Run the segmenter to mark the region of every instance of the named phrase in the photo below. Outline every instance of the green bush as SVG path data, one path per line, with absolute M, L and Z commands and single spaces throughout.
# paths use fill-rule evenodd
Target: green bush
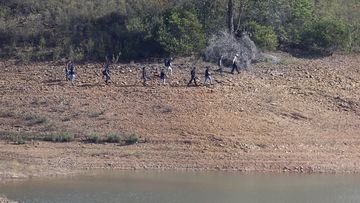
M 72 134 L 68 133 L 62 133 L 60 134 L 50 134 L 45 136 L 43 140 L 45 141 L 54 142 L 70 142 L 74 140 L 74 136 Z
M 302 44 L 302 40 L 301 36 L 305 27 L 307 27 L 312 21 L 314 17 L 314 11 L 313 0 L 291 0 L 290 2 L 289 0 L 290 12 L 291 14 L 288 19 L 282 26 L 284 33 L 283 33 L 285 37 L 280 37 L 280 38 L 284 43 L 295 44 Z M 281 36 L 283 35 L 278 35 Z
M 105 140 L 105 142 L 110 143 L 122 143 L 122 137 L 118 135 L 114 134 L 109 134 Z
M 278 41 L 277 36 L 272 27 L 270 26 L 266 26 L 260 25 L 255 22 L 251 22 L 250 24 L 249 22 L 249 31 L 251 32 L 252 36 L 252 38 L 257 46 L 262 49 L 265 50 L 275 50 L 278 45 Z
M 304 31 L 303 36 L 303 40 L 304 44 L 310 47 L 315 48 L 320 48 L 320 49 L 332 51 L 340 48 L 344 48 L 350 41 L 350 37 L 349 26 L 345 23 L 339 20 L 320 19 L 315 21 Z
M 164 13 L 162 17 L 163 21 L 158 31 L 158 41 L 165 51 L 172 54 L 183 55 L 190 55 L 194 52 L 198 51 L 205 46 L 205 34 L 202 26 L 196 16 L 196 15 L 188 11 L 180 10 L 172 10 Z
M 90 143 L 100 143 L 102 141 L 100 136 L 97 134 L 92 134 L 86 138 L 86 141 Z

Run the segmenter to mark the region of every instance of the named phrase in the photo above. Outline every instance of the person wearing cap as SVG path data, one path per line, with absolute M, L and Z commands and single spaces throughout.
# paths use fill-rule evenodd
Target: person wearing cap
M 205 79 L 204 83 L 205 85 L 208 84 L 209 81 L 211 86 L 213 84 L 211 75 L 210 68 L 208 67 L 206 67 L 205 74 Z
M 189 87 L 192 82 L 194 82 L 195 86 L 199 86 L 197 85 L 196 76 L 196 67 L 193 67 L 192 71 L 191 69 L 191 79 L 187 85 Z
M 239 69 L 237 65 L 239 55 L 237 54 L 236 54 L 232 62 L 232 67 L 231 74 L 234 74 L 235 69 L 237 72 L 238 73 L 240 73 Z

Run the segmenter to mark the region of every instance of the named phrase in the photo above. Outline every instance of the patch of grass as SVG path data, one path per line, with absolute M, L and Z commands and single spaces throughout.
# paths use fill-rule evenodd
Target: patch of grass
M 55 123 L 51 122 L 47 122 L 47 124 L 43 127 L 43 131 L 47 132 L 51 132 L 57 130 L 57 127 Z
M 86 142 L 93 143 L 98 143 L 102 142 L 101 137 L 97 134 L 92 134 L 86 137 Z
M 282 58 L 279 63 L 279 64 L 284 65 L 299 65 L 303 63 L 299 60 L 294 58 Z
M 109 134 L 105 140 L 104 141 L 108 143 L 122 143 L 122 137 L 120 135 L 114 134 Z
M 56 135 L 52 134 L 50 134 L 46 135 L 43 139 L 43 141 L 54 142 L 56 139 Z
M 125 141 L 125 144 L 128 145 L 136 144 L 139 140 L 139 136 L 136 134 L 132 134 L 128 136 L 127 136 L 124 141 Z
M 27 133 L 21 132 L 23 133 L 16 133 L 12 132 L 0 131 L 0 139 L 2 140 L 6 140 L 12 142 L 16 144 L 24 144 L 27 142 L 25 141 L 35 140 L 39 139 L 39 138 L 38 134 L 31 133 L 25 132 Z
M 91 118 L 96 118 L 104 114 L 105 112 L 106 111 L 102 111 L 98 112 L 91 112 L 87 115 Z
M 111 143 L 119 143 L 123 145 L 130 145 L 138 143 L 139 139 L 139 136 L 137 134 L 133 134 L 126 136 L 114 134 L 109 134 L 105 140 L 104 141 L 104 142 Z
M 162 113 L 171 113 L 175 110 L 173 108 L 169 106 L 156 105 L 154 107 L 153 105 L 153 109 L 157 112 Z
M 19 137 L 15 142 L 14 140 L 14 144 L 17 145 L 22 145 L 26 144 L 26 141 L 21 137 Z
M 8 111 L 0 111 L 0 117 L 3 118 L 11 118 L 16 116 L 15 113 Z
M 62 113 L 69 109 L 69 102 L 64 100 L 65 99 L 61 99 L 61 100 L 57 109 L 54 110 L 57 112 L 58 112 Z
M 62 143 L 66 142 L 70 142 L 74 140 L 74 135 L 73 135 L 69 133 L 61 133 L 59 134 L 49 134 L 44 137 L 43 141 L 56 142 L 60 142 Z
M 45 117 L 34 115 L 28 114 L 30 115 L 25 115 L 24 118 L 24 120 L 28 121 L 27 125 L 30 126 L 43 124 L 48 122 L 47 118 Z
M 38 98 L 33 98 L 31 102 L 30 103 L 31 105 L 36 106 L 44 105 L 48 102 L 45 101 L 42 101 Z
M 13 137 L 17 135 L 16 134 L 12 132 L 4 131 L 0 131 L 0 139 L 3 140 L 9 140 Z
M 162 111 L 162 113 L 172 113 L 173 111 L 174 110 L 170 107 L 165 107 Z
M 9 141 L 13 144 L 17 145 L 21 145 L 26 144 L 26 141 L 22 135 L 16 134 L 18 135 L 12 134 L 13 135 L 8 137 L 5 139 Z
M 59 108 L 56 110 L 55 111 L 62 113 L 66 111 L 67 107 L 60 105 L 59 104 Z
M 2 140 L 6 140 L 15 144 L 25 144 L 30 141 L 32 142 L 36 140 L 37 141 L 58 142 L 62 142 L 62 143 L 66 142 L 70 142 L 74 140 L 75 139 L 73 134 L 65 132 L 66 133 L 57 133 L 45 134 L 34 132 L 30 132 L 14 133 L 10 132 L 0 131 L 0 139 Z
M 62 122 L 67 122 L 71 121 L 71 117 L 66 117 L 62 119 Z
M 139 139 L 139 137 L 137 134 L 133 134 L 126 136 L 112 133 L 112 134 L 107 135 L 107 137 L 106 138 L 102 138 L 97 134 L 92 134 L 88 136 L 87 136 L 85 141 L 89 143 L 117 143 L 123 145 L 130 145 L 138 143 Z
M 263 149 L 267 147 L 267 145 L 262 143 L 257 143 L 259 144 L 254 144 L 260 148 L 264 148 Z

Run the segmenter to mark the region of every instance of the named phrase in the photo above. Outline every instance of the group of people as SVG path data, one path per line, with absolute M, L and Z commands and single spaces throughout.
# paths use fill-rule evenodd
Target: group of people
M 172 65 L 173 59 L 172 57 L 164 59 L 164 63 L 165 69 L 163 67 L 160 72 L 160 85 L 166 85 L 167 74 L 170 73 L 172 76 L 173 70 Z M 65 70 L 66 74 L 66 80 L 71 81 L 71 84 L 74 85 L 76 75 L 74 66 L 71 60 L 66 66 Z M 111 80 L 111 74 L 110 67 L 109 63 L 106 63 L 102 72 L 103 78 L 105 79 L 105 83 L 108 84 Z M 205 78 L 204 83 L 206 85 L 213 84 L 212 74 L 209 66 L 207 66 L 204 74 Z M 234 72 L 240 73 L 238 64 L 239 56 L 237 53 L 232 60 L 232 67 L 231 74 L 234 74 Z M 193 67 L 191 71 L 191 78 L 187 85 L 190 86 L 194 83 L 195 86 L 198 86 L 197 79 L 196 73 L 197 75 L 196 67 Z M 144 66 L 142 69 L 142 74 L 143 86 L 148 86 L 148 76 L 146 67 Z M 223 60 L 224 56 L 222 54 L 218 60 L 218 68 L 216 71 L 220 73 L 221 76 L 223 76 Z

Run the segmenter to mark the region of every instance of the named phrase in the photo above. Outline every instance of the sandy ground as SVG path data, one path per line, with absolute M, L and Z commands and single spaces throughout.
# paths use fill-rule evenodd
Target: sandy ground
M 0 195 L 0 203 L 18 203 L 15 201 L 9 200 L 5 197 L 1 197 Z
M 34 135 L 68 132 L 75 135 L 76 141 L 68 143 L 52 143 L 33 140 L 22 145 L 16 145 L 8 140 L 0 141 L 0 181 L 11 179 L 63 174 L 92 169 L 149 169 L 172 170 L 231 170 L 247 172 L 281 173 L 285 172 L 306 173 L 360 173 L 360 55 L 339 55 L 318 59 L 296 59 L 281 53 L 274 53 L 282 58 L 281 64 L 261 63 L 254 64 L 250 70 L 234 75 L 226 73 L 223 77 L 214 73 L 215 85 L 208 87 L 186 87 L 191 66 L 197 65 L 198 75 L 202 84 L 205 64 L 192 62 L 186 59 L 175 61 L 174 74 L 168 78 L 168 85 L 160 87 L 156 69 L 162 65 L 158 63 L 147 63 L 150 80 L 148 88 L 141 85 L 141 68 L 144 64 L 122 64 L 113 68 L 112 84 L 106 86 L 101 77 L 102 64 L 88 64 L 77 66 L 77 77 L 75 86 L 71 86 L 65 79 L 63 65 L 54 63 L 40 63 L 24 65 L 18 65 L 11 61 L 0 61 L 0 137 Z M 126 134 L 134 133 L 142 137 L 136 145 L 123 146 L 116 144 L 92 144 L 84 142 L 86 136 L 97 134 L 105 138 L 109 133 Z M 38 122 L 34 118 L 44 118 Z

